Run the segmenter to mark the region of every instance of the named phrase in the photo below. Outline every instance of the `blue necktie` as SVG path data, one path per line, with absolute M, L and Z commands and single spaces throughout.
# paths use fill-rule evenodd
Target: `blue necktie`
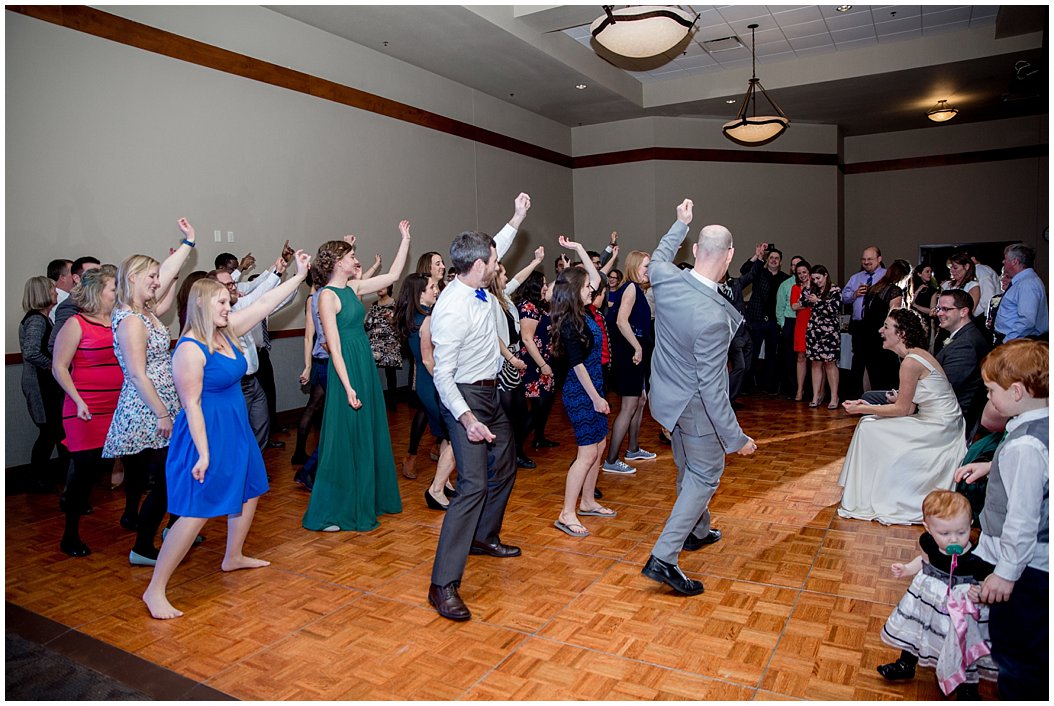
M 486 303 L 487 299 L 485 290 L 482 288 L 477 288 L 475 291 L 475 297 L 482 301 Z

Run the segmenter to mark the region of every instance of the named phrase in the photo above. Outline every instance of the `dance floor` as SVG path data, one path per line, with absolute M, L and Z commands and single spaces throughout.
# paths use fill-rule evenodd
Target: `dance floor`
M 119 527 L 122 492 L 96 489 L 93 514 L 82 520 L 82 536 L 95 552 L 89 558 L 71 559 L 57 549 L 64 522 L 53 495 L 6 497 L 6 594 L 9 631 L 13 616 L 49 618 L 55 649 L 75 636 L 82 661 L 142 688 L 161 679 L 134 676 L 120 665 L 153 663 L 190 690 L 156 696 L 225 694 L 240 699 L 429 699 L 747 700 L 752 699 L 940 699 L 932 670 L 920 669 L 916 680 L 886 683 L 874 669 L 898 654 L 879 641 L 880 628 L 909 582 L 892 578 L 888 565 L 914 556 L 919 527 L 889 527 L 837 517 L 838 474 L 857 419 L 836 411 L 760 396 L 746 398 L 738 419 L 760 445 L 753 457 L 732 456 L 711 509 L 723 540 L 680 558 L 684 572 L 705 582 L 705 594 L 684 598 L 639 574 L 673 504 L 675 471 L 669 447 L 658 444 L 656 425 L 646 414 L 641 446 L 660 454 L 630 477 L 601 473 L 602 503 L 618 511 L 617 519 L 582 517 L 592 536 L 577 540 L 554 529 L 575 441 L 559 404 L 548 428 L 560 447 L 531 453 L 539 468 L 519 471 L 501 538 L 524 549 L 519 559 L 470 556 L 460 592 L 474 616 L 467 624 L 441 619 L 426 602 L 432 560 L 443 514 L 426 508 L 423 495 L 433 469 L 423 442 L 417 480 L 400 479 L 404 510 L 368 533 L 311 533 L 299 526 L 308 493 L 293 483 L 289 458 L 295 434 L 284 434 L 288 448 L 266 452 L 272 488 L 262 499 L 245 551 L 271 561 L 270 568 L 224 573 L 219 571 L 226 531 L 222 521 L 209 521 L 205 542 L 192 550 L 170 584 L 170 600 L 186 614 L 173 621 L 152 620 L 140 600 L 152 569 L 128 566 L 132 535 Z M 407 444 L 409 411 L 403 404 L 391 418 L 397 462 Z M 995 696 L 990 684 L 982 684 L 982 696 Z

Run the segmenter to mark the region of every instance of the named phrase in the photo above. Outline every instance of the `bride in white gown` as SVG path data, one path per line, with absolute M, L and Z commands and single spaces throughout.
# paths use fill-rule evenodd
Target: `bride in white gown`
M 844 487 L 839 516 L 878 521 L 885 524 L 910 524 L 922 522 L 922 501 L 933 489 L 954 489 L 953 473 L 966 453 L 964 419 L 953 390 L 938 362 L 926 350 L 928 340 L 918 315 L 907 309 L 891 310 L 880 331 L 885 349 L 893 351 L 901 358 L 899 392 L 892 404 L 871 405 L 861 400 L 846 401 L 842 406 L 849 414 L 866 414 L 859 423 L 847 453 L 839 482 Z

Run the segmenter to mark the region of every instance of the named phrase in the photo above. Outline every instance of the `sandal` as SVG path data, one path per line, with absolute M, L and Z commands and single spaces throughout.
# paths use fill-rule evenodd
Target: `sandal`
M 589 536 L 589 532 L 583 525 L 576 523 L 565 524 L 559 520 L 554 522 L 554 526 L 561 531 L 570 536 L 580 538 Z M 577 531 L 572 528 L 578 528 Z
M 837 401 L 833 401 L 826 407 L 830 410 L 834 410 L 839 409 L 840 405 Z
M 579 508 L 578 515 L 585 516 L 605 517 L 612 518 L 617 517 L 618 513 L 610 508 L 599 506 L 592 510 L 586 510 Z
M 811 408 L 815 408 L 819 406 L 820 402 L 818 401 L 812 400 L 814 401 L 810 401 L 808 406 Z

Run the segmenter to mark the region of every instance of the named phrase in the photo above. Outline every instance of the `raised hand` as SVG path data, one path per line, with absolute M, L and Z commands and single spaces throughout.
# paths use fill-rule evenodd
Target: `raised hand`
M 408 240 L 411 238 L 410 231 L 410 222 L 404 219 L 398 224 L 399 231 L 401 235 L 404 240 Z
M 379 268 L 381 264 L 382 260 L 381 254 L 375 253 L 374 259 L 375 261 L 374 266 L 375 268 Z
M 191 242 L 195 242 L 195 230 L 189 223 L 186 218 L 180 218 L 177 222 L 179 228 L 183 233 L 186 239 Z
M 613 244 L 615 245 L 612 245 L 612 259 L 617 259 L 619 252 L 620 248 L 617 244 Z
M 767 243 L 758 243 L 755 248 L 755 259 L 762 259 L 767 249 Z
M 297 265 L 297 276 L 302 273 L 306 276 L 311 260 L 311 256 L 303 250 L 296 250 L 294 254 Z
M 283 274 L 287 266 L 287 263 L 283 256 L 279 256 L 276 260 L 274 264 L 274 269 L 276 273 L 280 276 Z
M 531 201 L 529 195 L 521 192 L 514 201 L 514 214 L 522 220 L 526 215 L 531 206 Z
M 286 239 L 282 251 L 281 256 L 283 260 L 287 263 L 291 263 L 295 253 L 294 249 L 290 247 L 288 239 Z
M 244 257 L 243 257 L 239 264 L 238 269 L 243 272 L 246 272 L 251 269 L 255 266 L 256 261 L 250 250 Z
M 685 199 L 682 203 L 678 205 L 676 209 L 677 213 L 677 220 L 687 225 L 691 223 L 693 216 L 693 202 L 689 199 Z
M 610 235 L 610 245 L 614 248 L 617 244 L 618 235 L 616 231 L 612 231 Z
M 539 246 L 534 252 L 534 261 L 539 263 L 544 261 L 545 253 L 544 246 Z
M 559 235 L 558 240 L 559 244 L 563 247 L 574 250 L 585 251 L 582 245 L 569 239 L 563 235 Z
M 354 247 L 356 242 L 357 236 L 351 234 L 343 236 L 343 240 L 348 243 L 352 247 Z

